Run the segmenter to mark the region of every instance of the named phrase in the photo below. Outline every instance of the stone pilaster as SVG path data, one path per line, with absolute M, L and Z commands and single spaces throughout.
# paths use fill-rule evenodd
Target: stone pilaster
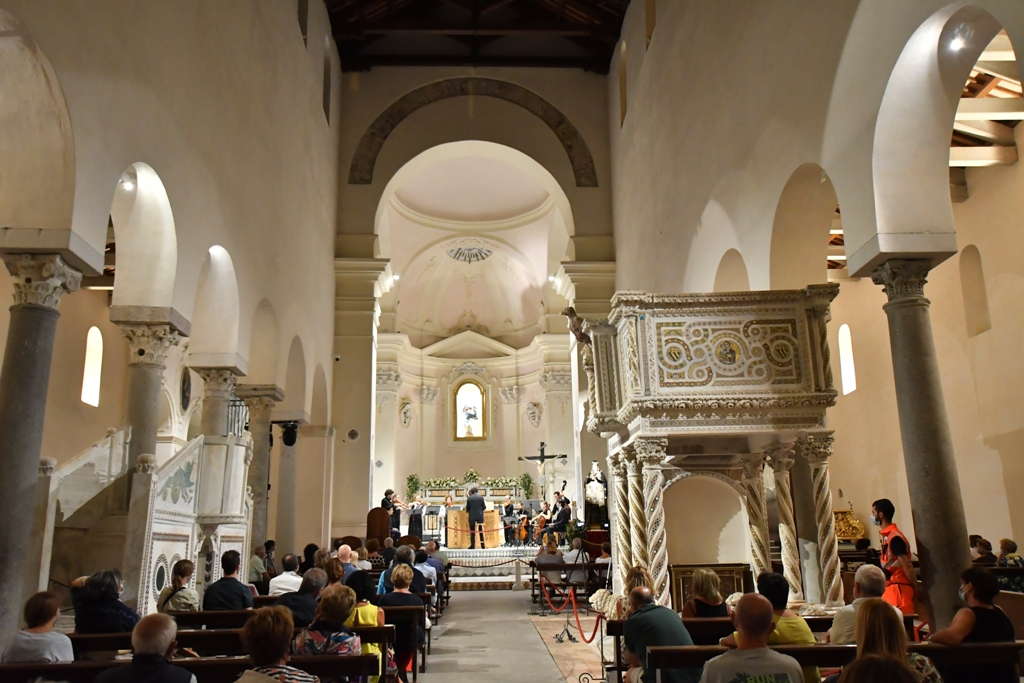
M 779 532 L 784 575 L 790 587 L 790 600 L 795 601 L 804 601 L 803 583 L 792 493 L 790 473 L 795 460 L 792 445 L 777 445 L 768 450 L 769 461 L 773 471 L 777 503 L 779 512 Z
M 630 553 L 634 566 L 641 566 L 650 569 L 650 562 L 648 552 L 646 515 L 643 494 L 643 481 L 642 466 L 636 458 L 636 450 L 631 446 L 623 448 L 621 457 L 625 459 L 627 478 L 627 498 L 629 511 L 630 531 Z
M 961 569 L 970 563 L 965 542 L 967 531 L 958 475 L 944 402 L 929 313 L 930 302 L 923 293 L 931 262 L 926 260 L 891 260 L 879 267 L 872 275 L 873 282 L 882 285 L 889 300 L 884 306 L 888 321 L 900 429 L 918 553 L 932 606 L 936 628 L 942 628 L 949 624 L 959 605 L 956 597 Z
M 612 480 L 611 485 L 610 517 L 612 524 L 613 564 L 616 568 L 618 590 L 624 585 L 627 572 L 634 564 L 631 549 L 631 529 L 628 492 L 627 465 L 621 453 L 617 453 L 608 456 L 608 471 Z
M 636 459 L 642 470 L 644 513 L 647 534 L 648 564 L 654 583 L 654 592 L 659 604 L 666 606 L 671 605 L 670 584 L 663 498 L 664 486 L 664 477 L 662 468 L 666 463 L 668 439 L 654 439 L 646 438 L 636 440 L 634 444 Z
M 284 399 L 284 391 L 276 385 L 237 385 L 235 394 L 247 404 L 249 419 L 249 430 L 252 440 L 252 460 L 249 466 L 247 482 L 253 497 L 251 537 L 254 544 L 262 544 L 267 538 L 269 500 L 271 413 L 273 407 Z
M 7 500 L 20 502 L 7 507 L 4 522 L 0 527 L 0 544 L 8 560 L 0 563 L 0 633 L 11 633 L 16 630 L 24 598 L 26 562 L 33 550 L 33 518 L 36 513 L 35 496 L 38 487 L 40 455 L 48 385 L 58 314 L 57 308 L 63 295 L 79 289 L 81 273 L 71 268 L 57 254 L 6 254 L 3 258 L 13 280 L 14 304 L 11 308 L 6 345 L 0 377 L 0 440 L 0 488 Z
M 128 472 L 131 479 L 128 513 L 129 520 L 126 528 L 125 547 L 121 568 L 125 587 L 125 599 L 128 604 L 145 613 L 150 580 L 149 572 L 151 564 L 152 530 L 152 521 L 156 496 L 156 468 L 155 455 L 143 452 L 139 456 L 133 469 Z
M 834 606 L 843 604 L 843 591 L 840 573 L 840 565 L 829 477 L 828 459 L 831 455 L 833 438 L 830 432 L 803 434 L 797 441 L 797 447 L 806 458 L 811 468 L 813 493 L 818 537 L 822 587 L 824 600 L 827 605 Z
M 755 577 L 761 573 L 772 571 L 768 531 L 766 497 L 763 478 L 764 458 L 760 455 L 753 455 L 744 461 L 742 483 L 744 494 L 744 503 L 748 518 L 748 526 L 751 542 L 752 560 Z

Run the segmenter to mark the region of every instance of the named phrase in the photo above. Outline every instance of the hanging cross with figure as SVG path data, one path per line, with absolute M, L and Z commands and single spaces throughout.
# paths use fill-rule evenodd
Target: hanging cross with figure
M 518 460 L 525 461 L 531 461 L 537 463 L 539 480 L 544 490 L 542 496 L 542 500 L 548 500 L 548 497 L 554 488 L 554 481 L 553 483 L 554 472 L 547 473 L 547 466 L 548 461 L 559 459 L 566 460 L 567 454 L 545 454 L 546 442 L 540 442 L 538 450 L 538 455 L 532 456 L 520 456 Z M 553 480 L 548 482 L 549 477 Z

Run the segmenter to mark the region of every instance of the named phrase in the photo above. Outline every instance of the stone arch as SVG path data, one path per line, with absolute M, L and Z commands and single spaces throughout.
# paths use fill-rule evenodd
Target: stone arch
M 174 220 L 168 196 L 163 183 L 156 171 L 146 163 L 136 162 L 129 166 L 121 175 L 116 184 L 110 210 L 118 258 L 114 278 L 112 305 L 127 305 L 167 307 L 172 306 L 177 265 L 177 243 Z
M 10 13 L 0 8 L 0 110 L 0 157 L 4 160 L 0 168 L 0 225 L 10 228 L 68 230 L 71 226 L 75 187 L 74 147 L 70 117 L 59 82 L 49 61 L 19 21 Z
M 330 423 L 329 404 L 329 397 L 328 386 L 323 366 L 318 364 L 315 370 L 313 378 L 312 396 L 310 414 L 311 425 L 326 425 Z
M 714 292 L 746 291 L 750 289 L 750 283 L 747 268 L 742 255 L 736 248 L 730 248 L 723 255 L 719 263 L 715 277 L 714 286 Z
M 285 398 L 275 413 L 275 420 L 282 419 L 289 420 L 306 421 L 307 417 L 306 408 L 307 404 L 306 399 L 307 370 L 304 349 L 301 338 L 297 334 L 291 340 L 286 361 L 284 377 L 285 381 L 284 388 Z
M 192 333 L 190 343 L 190 364 L 194 366 L 235 366 L 238 361 L 239 319 L 239 295 L 237 281 L 232 259 L 227 250 L 218 244 L 210 247 L 199 278 L 192 322 Z
M 743 492 L 736 482 L 723 475 L 712 472 L 686 472 L 667 480 L 663 496 L 669 564 L 748 562 L 750 555 L 750 536 Z
M 687 263 L 681 290 L 689 292 L 707 292 L 713 290 L 720 258 L 730 250 L 740 251 L 739 238 L 732 218 L 721 203 L 715 199 L 709 199 L 702 212 L 698 229 L 689 246 Z
M 838 199 L 830 178 L 822 167 L 814 163 L 804 163 L 794 170 L 783 189 L 776 206 L 772 227 L 770 257 L 770 286 L 774 289 L 792 289 L 826 281 L 829 234 L 829 227 L 838 214 Z
M 266 299 L 262 299 L 258 304 L 253 315 L 249 343 L 249 364 L 246 382 L 253 384 L 278 384 L 278 376 L 277 367 L 280 355 L 280 326 L 275 312 L 270 302 Z
M 566 153 L 578 187 L 597 187 L 598 183 L 595 165 L 588 145 L 575 125 L 556 107 L 535 93 L 517 84 L 497 79 L 471 76 L 450 78 L 433 82 L 406 93 L 381 113 L 366 130 L 361 138 L 351 162 L 348 180 L 349 184 L 372 184 L 376 161 L 387 139 L 399 124 L 412 113 L 435 102 L 455 97 L 472 96 L 490 97 L 506 101 L 524 109 L 544 122 L 556 136 Z

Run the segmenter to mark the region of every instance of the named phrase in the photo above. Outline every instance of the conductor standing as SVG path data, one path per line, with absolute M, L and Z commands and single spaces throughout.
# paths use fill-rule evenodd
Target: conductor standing
M 484 512 L 486 508 L 486 502 L 483 496 L 479 495 L 478 487 L 474 486 L 469 489 L 466 508 L 468 514 L 471 536 L 471 549 L 476 547 L 477 535 L 479 532 L 480 542 L 480 547 L 484 549 L 484 534 L 483 530 L 484 518 Z

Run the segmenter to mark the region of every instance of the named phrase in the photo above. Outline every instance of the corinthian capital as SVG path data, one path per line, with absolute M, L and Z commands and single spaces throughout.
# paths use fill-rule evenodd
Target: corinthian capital
M 806 433 L 801 435 L 798 439 L 796 445 L 798 450 L 808 461 L 812 465 L 818 465 L 826 463 L 832 452 L 832 446 L 834 439 L 832 432 L 821 432 L 817 433 Z
M 271 411 L 276 404 L 284 400 L 284 391 L 276 385 L 243 384 L 245 385 L 237 385 L 234 394 L 245 402 L 249 410 L 251 420 L 252 419 L 269 421 Z
M 764 453 L 769 463 L 775 472 L 788 472 L 793 466 L 795 459 L 795 443 L 786 443 L 784 444 L 774 444 L 765 449 Z
M 871 275 L 873 282 L 882 286 L 889 300 L 924 296 L 924 286 L 927 280 L 927 275 L 932 265 L 931 261 L 919 259 L 894 259 L 886 262 L 877 268 Z
M 633 445 L 637 462 L 643 466 L 654 466 L 663 464 L 667 456 L 668 440 L 663 438 L 641 438 L 635 440 Z
M 165 366 L 167 354 L 171 349 L 179 344 L 182 338 L 178 331 L 168 324 L 121 323 L 121 327 L 128 341 L 130 350 L 129 364 L 138 365 L 152 365 Z
M 226 398 L 230 398 L 234 391 L 237 379 L 237 374 L 235 370 L 231 368 L 219 367 L 209 367 L 205 368 L 193 368 L 202 378 L 204 382 L 204 392 L 206 396 Z
M 744 459 L 743 464 L 743 478 L 747 480 L 759 480 L 762 474 L 764 468 L 765 462 L 764 456 L 760 454 L 752 454 Z
M 607 456 L 607 461 L 609 469 L 617 478 L 625 477 L 627 473 L 627 468 L 624 454 L 620 453 L 614 453 Z
M 58 254 L 4 254 L 3 259 L 13 279 L 14 289 L 14 301 L 16 305 L 31 304 L 57 309 L 63 294 L 78 291 L 83 274 L 67 265 Z

